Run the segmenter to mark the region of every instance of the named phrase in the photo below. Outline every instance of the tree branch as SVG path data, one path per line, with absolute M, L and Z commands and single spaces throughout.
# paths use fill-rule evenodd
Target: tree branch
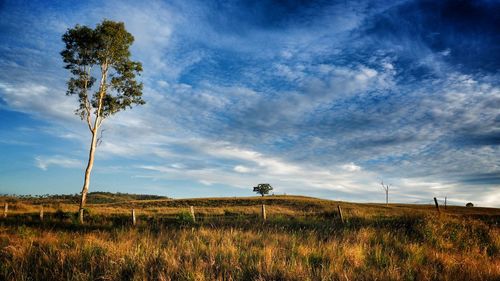
M 102 129 L 104 130 L 101 130 L 100 135 L 97 139 L 96 145 L 99 146 L 102 142 L 103 136 L 103 132 L 106 130 Z
M 94 130 L 96 130 L 101 126 L 103 117 L 102 115 L 103 101 L 106 91 L 106 82 L 107 78 L 108 66 L 107 60 L 106 60 L 101 67 L 101 79 L 99 89 L 99 91 L 98 108 L 96 112 L 96 119 L 94 125 Z
M 85 107 L 87 115 L 86 121 L 90 131 L 92 132 L 95 130 L 92 128 L 91 119 L 91 108 L 90 102 L 88 98 L 88 83 L 90 78 L 91 66 L 87 69 L 84 70 L 86 74 L 84 89 L 85 93 Z
M 384 185 L 383 181 L 381 181 L 381 184 L 384 190 L 387 191 L 389 190 L 390 185 Z

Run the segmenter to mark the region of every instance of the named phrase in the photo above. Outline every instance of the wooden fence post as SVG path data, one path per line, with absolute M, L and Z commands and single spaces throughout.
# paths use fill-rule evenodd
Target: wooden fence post
M 265 206 L 266 205 L 262 204 L 261 211 L 262 219 L 265 221 L 267 218 Z
M 341 205 L 336 206 L 338 207 L 338 211 L 341 222 L 344 223 L 344 220 L 341 207 L 339 206 Z
M 196 222 L 195 214 L 194 210 L 194 206 L 190 206 L 190 210 L 191 216 L 193 220 L 193 222 Z
M 79 220 L 80 224 L 82 224 L 83 226 L 84 222 L 84 210 L 85 209 L 81 208 L 79 210 Z
M 8 203 L 6 202 L 4 206 L 4 212 L 3 217 L 6 218 L 7 217 L 8 209 Z
M 445 197 L 444 206 L 446 210 L 447 208 L 447 197 Z
M 435 196 L 434 199 L 434 200 L 436 208 L 438 212 L 439 214 L 440 212 L 440 211 L 437 199 L 436 198 Z
M 132 225 L 135 226 L 136 224 L 136 218 L 135 209 L 132 209 L 131 213 L 132 217 Z
M 39 218 L 40 216 L 40 221 L 43 221 L 44 215 L 44 208 L 42 204 L 41 206 L 40 213 Z

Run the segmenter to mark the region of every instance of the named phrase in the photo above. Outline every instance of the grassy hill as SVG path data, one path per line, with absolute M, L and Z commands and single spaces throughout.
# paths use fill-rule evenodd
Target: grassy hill
M 9 215 L 0 219 L 0 280 L 376 280 L 500 280 L 500 209 L 450 206 L 438 213 L 433 205 L 386 204 L 368 204 L 334 201 L 301 196 L 284 196 L 175 199 L 139 195 L 102 193 L 91 194 L 87 209 L 85 226 L 76 222 L 77 201 L 75 196 L 58 196 L 39 198 L 0 197 L 0 206 L 9 201 Z M 130 214 L 132 207 L 137 213 L 137 225 L 132 227 Z M 262 204 L 266 204 L 267 220 L 263 221 L 260 214 Z M 195 206 L 196 222 L 189 215 L 189 206 Z M 344 222 L 339 219 L 337 206 L 342 207 Z M 43 204 L 44 220 L 40 222 L 39 211 Z
M 269 214 L 296 216 L 316 215 L 337 213 L 337 206 L 341 206 L 345 214 L 357 217 L 386 217 L 408 215 L 423 215 L 436 213 L 435 205 L 403 204 L 395 204 L 363 203 L 343 202 L 304 196 L 284 195 L 269 196 L 202 198 L 172 199 L 164 196 L 101 192 L 92 192 L 88 194 L 87 207 L 88 211 L 97 214 L 108 215 L 129 213 L 133 207 L 139 214 L 150 215 L 170 215 L 185 211 L 191 206 L 196 207 L 196 212 L 207 216 L 224 214 L 229 212 L 240 214 L 256 214 L 260 212 L 262 203 L 266 205 Z M 79 204 L 79 195 L 56 195 L 40 197 L 22 197 L 0 196 L 0 203 L 9 202 L 9 213 L 14 214 L 37 213 L 43 204 L 46 213 L 59 211 L 76 212 Z M 459 206 L 441 206 L 440 210 L 444 213 L 455 216 L 464 216 L 497 220 L 500 216 L 500 208 L 486 208 L 476 207 L 470 208 Z

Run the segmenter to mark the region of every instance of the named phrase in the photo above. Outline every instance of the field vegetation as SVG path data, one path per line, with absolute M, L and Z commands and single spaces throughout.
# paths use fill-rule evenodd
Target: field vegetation
M 0 280 L 500 280 L 500 210 L 491 208 L 470 208 L 450 206 L 439 214 L 432 205 L 380 204 L 359 204 L 296 196 L 277 196 L 240 198 L 174 199 L 121 194 L 94 193 L 89 195 L 85 224 L 78 224 L 76 197 L 67 196 L 35 198 L 0 197 L 0 206 L 9 202 L 8 216 L 0 219 Z M 267 220 L 263 222 L 260 213 L 263 202 L 266 206 Z M 131 208 L 136 209 L 137 223 L 134 227 L 131 220 Z M 337 211 L 338 204 L 342 209 L 345 220 L 342 224 Z M 188 206 L 195 206 L 196 222 L 190 215 Z M 38 217 L 42 205 L 44 209 L 43 221 Z

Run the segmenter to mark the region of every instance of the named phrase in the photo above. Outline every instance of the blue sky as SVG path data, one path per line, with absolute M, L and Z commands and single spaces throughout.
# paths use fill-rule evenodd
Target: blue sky
M 483 206 L 500 206 L 500 2 L 494 1 L 343 1 L 155 1 L 52 1 L 1 1 L 0 7 L 0 193 L 33 194 L 80 192 L 90 139 L 86 124 L 75 115 L 76 99 L 65 96 L 67 74 L 59 54 L 63 47 L 61 36 L 67 29 L 79 24 L 94 26 L 104 19 L 123 21 L 136 40 L 131 50 L 134 59 L 143 62 L 144 98 L 148 104 L 118 114 L 105 121 L 102 141 L 98 147 L 90 190 L 158 194 L 174 197 L 243 196 L 252 195 L 251 187 L 262 182 L 272 183 L 276 193 L 299 194 L 342 200 L 380 202 L 385 199 L 380 180 L 392 184 L 390 198 L 392 202 L 430 203 L 434 195 L 460 205 L 470 201 Z

